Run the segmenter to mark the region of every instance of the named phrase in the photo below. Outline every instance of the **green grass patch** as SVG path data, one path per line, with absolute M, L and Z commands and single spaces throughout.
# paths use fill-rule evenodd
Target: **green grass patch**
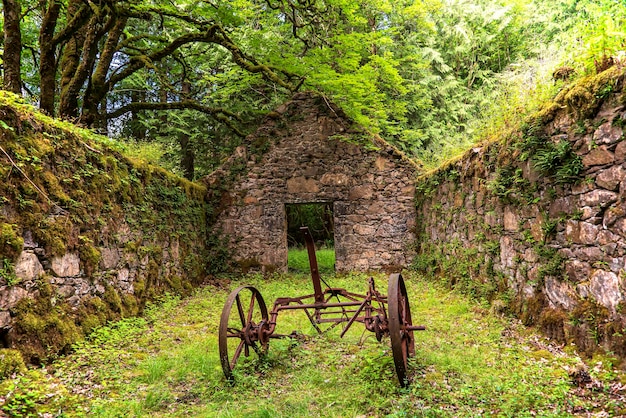
M 288 268 L 290 272 L 297 273 L 303 273 L 307 274 L 310 273 L 310 268 L 309 264 L 308 253 L 305 248 L 290 248 L 288 251 Z M 335 253 L 334 248 L 323 248 L 315 251 L 319 270 L 321 274 L 332 274 L 335 270 Z
M 249 361 L 238 367 L 235 386 L 228 385 L 223 376 L 218 355 L 217 335 L 221 310 L 230 290 L 244 283 L 257 287 L 270 307 L 277 297 L 309 295 L 312 291 L 309 275 L 278 275 L 270 279 L 254 276 L 223 281 L 219 287 L 209 286 L 197 290 L 194 296 L 181 300 L 167 296 L 158 304 L 150 306 L 143 318 L 124 320 L 97 330 L 90 339 L 76 346 L 74 353 L 45 368 L 18 375 L 0 382 L 0 412 L 10 416 L 169 417 L 386 417 L 531 416 L 554 417 L 605 413 L 614 416 L 624 412 L 624 401 L 610 395 L 609 387 L 624 376 L 606 361 L 589 369 L 598 386 L 593 391 L 572 386 L 567 371 L 583 363 L 574 353 L 566 354 L 523 327 L 494 315 L 457 293 L 427 282 L 412 274 L 405 275 L 414 323 L 427 325 L 428 331 L 416 333 L 416 356 L 411 362 L 412 384 L 403 390 L 396 381 L 389 341 L 379 342 L 359 324 L 355 324 L 343 339 L 339 338 L 340 329 L 333 329 L 320 336 L 316 335 L 303 312 L 282 312 L 278 318 L 278 334 L 297 330 L 309 336 L 301 340 L 271 340 L 267 359 Z M 367 289 L 367 275 L 327 276 L 329 285 L 364 294 Z M 386 276 L 375 276 L 377 287 L 386 293 Z

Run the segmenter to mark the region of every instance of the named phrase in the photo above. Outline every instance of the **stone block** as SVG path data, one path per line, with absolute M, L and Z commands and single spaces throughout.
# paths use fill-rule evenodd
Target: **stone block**
M 59 277 L 74 277 L 80 275 L 80 259 L 77 253 L 67 253 L 61 257 L 56 257 L 51 260 L 51 268 L 55 275 Z
M 595 189 L 595 185 L 593 183 L 587 182 L 585 182 L 587 181 L 583 182 L 572 185 L 572 194 L 574 195 L 578 195 L 589 192 Z
M 611 191 L 618 191 L 620 184 L 626 177 L 626 170 L 621 166 L 613 166 L 599 172 L 596 177 L 596 183 L 598 186 Z
M 582 261 L 586 261 L 592 264 L 596 262 L 604 259 L 605 255 L 604 251 L 600 247 L 596 246 L 585 247 L 579 248 L 574 251 L 575 257 Z
M 503 219 L 504 229 L 507 231 L 518 231 L 519 227 L 519 219 L 515 210 L 511 206 L 506 206 L 504 209 Z
M 376 227 L 371 226 L 367 225 L 363 225 L 357 224 L 358 225 L 354 225 L 353 230 L 355 234 L 368 236 L 374 234 L 376 231 Z
M 382 156 L 378 156 L 375 161 L 374 165 L 378 171 L 383 171 L 387 169 L 391 166 L 392 166 L 386 157 Z
M 624 162 L 626 159 L 626 141 L 621 141 L 616 147 L 614 153 L 615 157 L 615 161 L 619 163 Z
M 567 215 L 573 213 L 578 206 L 578 196 L 566 196 L 559 198 L 555 199 L 550 205 L 549 214 L 551 218 L 556 218 L 562 215 Z
M 594 133 L 593 136 L 594 143 L 601 145 L 603 144 L 608 145 L 613 144 L 622 139 L 623 135 L 623 131 L 621 127 L 617 126 L 613 126 L 611 122 L 606 122 L 598 127 Z
M 575 307 L 577 298 L 574 289 L 573 290 L 569 284 L 560 281 L 552 277 L 546 277 L 544 291 L 548 300 L 554 308 L 562 308 L 569 311 Z
M 589 286 L 589 291 L 596 301 L 607 308 L 613 313 L 615 313 L 617 305 L 625 299 L 619 285 L 619 278 L 615 273 L 603 270 L 596 270 L 592 275 Z
M 288 193 L 316 193 L 320 191 L 319 186 L 316 180 L 303 177 L 294 177 L 287 180 L 286 184 Z M 322 178 L 322 182 L 326 181 L 325 185 L 331 183 L 337 185 L 347 184 L 347 177 L 342 174 L 333 174 L 331 175 L 326 175 Z M 327 180 L 323 180 L 325 176 Z
M 32 281 L 38 278 L 41 273 L 45 272 L 37 256 L 33 252 L 29 251 L 22 251 L 15 264 L 14 271 L 16 276 L 24 281 Z
M 626 238 L 626 218 L 618 218 L 614 223 L 614 224 L 608 229 L 624 238 Z
M 589 206 L 593 207 L 596 206 L 605 207 L 617 201 L 618 199 L 618 194 L 610 191 L 600 189 L 596 189 L 584 194 L 580 198 L 580 202 L 581 206 Z
M 364 184 L 366 185 L 357 186 L 351 189 L 348 196 L 349 199 L 352 200 L 371 199 L 373 195 L 373 187 L 369 184 Z
M 500 261 L 502 266 L 507 268 L 511 268 L 515 266 L 515 257 L 517 256 L 517 252 L 515 251 L 513 239 L 510 237 L 505 235 L 500 238 Z
M 40 246 L 39 245 L 36 241 L 34 241 L 32 233 L 30 230 L 26 230 L 25 232 L 24 230 L 23 236 L 24 244 L 23 242 L 24 249 L 34 249 Z
M 334 186 L 348 186 L 350 181 L 349 177 L 345 174 L 341 173 L 327 173 L 322 176 L 320 180 L 321 184 L 325 185 Z M 309 179 L 308 187 L 303 191 L 311 193 L 316 193 L 319 189 L 316 182 L 312 179 Z M 300 188 L 296 188 L 293 190 L 289 188 L 290 180 L 287 181 L 288 188 L 288 192 L 291 193 L 298 192 Z
M 585 167 L 597 166 L 609 164 L 613 163 L 615 159 L 614 153 L 610 151 L 605 146 L 601 146 L 591 150 L 588 154 L 584 156 L 582 162 Z
M 11 324 L 11 317 L 9 312 L 7 311 L 0 311 L 0 329 L 5 329 L 10 328 Z
M 101 254 L 101 258 L 100 263 L 101 268 L 107 270 L 116 268 L 121 258 L 120 252 L 118 248 L 111 248 L 101 247 L 100 250 Z
M 570 281 L 577 283 L 582 282 L 588 280 L 591 273 L 591 266 L 589 263 L 580 261 L 576 259 L 572 259 L 566 261 L 564 265 L 566 274 Z
M 596 240 L 601 229 L 599 226 L 586 222 L 580 222 L 579 225 L 580 226 L 579 233 L 579 241 L 574 243 L 579 243 L 587 245 L 592 245 L 596 244 Z
M 19 301 L 29 296 L 29 292 L 20 286 L 5 286 L 0 288 L 0 310 L 7 310 L 11 309 L 16 306 Z

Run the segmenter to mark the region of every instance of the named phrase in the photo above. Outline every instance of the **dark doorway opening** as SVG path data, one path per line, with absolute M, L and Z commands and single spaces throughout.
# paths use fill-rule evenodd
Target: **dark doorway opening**
M 288 266 L 290 271 L 309 273 L 309 264 L 304 239 L 300 230 L 301 226 L 307 226 L 316 243 L 316 254 L 319 271 L 323 273 L 334 272 L 335 266 L 334 233 L 334 216 L 332 203 L 326 202 L 322 203 L 285 204 L 287 223 Z

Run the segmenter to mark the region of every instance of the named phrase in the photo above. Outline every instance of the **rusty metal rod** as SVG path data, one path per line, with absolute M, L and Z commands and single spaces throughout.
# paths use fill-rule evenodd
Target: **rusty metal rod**
M 285 310 L 310 309 L 323 309 L 341 307 L 353 307 L 360 306 L 362 302 L 338 302 L 334 303 L 309 304 L 291 305 L 283 305 L 275 306 L 274 309 L 278 311 Z

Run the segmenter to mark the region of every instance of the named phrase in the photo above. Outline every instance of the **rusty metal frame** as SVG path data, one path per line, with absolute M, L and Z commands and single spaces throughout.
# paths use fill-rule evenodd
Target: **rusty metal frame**
M 382 294 L 376 289 L 373 277 L 368 279 L 368 291 L 364 294 L 354 293 L 341 288 L 332 288 L 326 284 L 327 288 L 322 291 L 322 281 L 318 267 L 313 239 L 307 227 L 302 227 L 308 254 L 314 293 L 296 297 L 282 297 L 275 300 L 272 310 L 268 313 L 261 294 L 252 286 L 242 286 L 231 293 L 223 310 L 219 330 L 219 340 L 220 358 L 224 372 L 228 380 L 233 381 L 232 371 L 242 351 L 248 357 L 250 347 L 259 355 L 263 355 L 267 349 L 269 339 L 294 337 L 294 334 L 276 334 L 277 319 L 281 311 L 303 310 L 318 333 L 323 333 L 320 324 L 331 323 L 329 330 L 340 324 L 345 324 L 339 337 L 344 336 L 355 322 L 364 324 L 365 328 L 375 334 L 378 342 L 386 335 L 390 336 L 396 372 L 401 385 L 407 386 L 407 359 L 415 354 L 413 331 L 426 330 L 424 326 L 413 326 L 407 294 L 403 279 L 400 274 L 391 274 L 389 283 L 388 296 Z M 228 328 L 229 314 L 235 305 L 242 324 L 242 329 Z M 239 295 L 244 289 L 252 293 L 247 312 L 241 302 Z M 228 339 L 240 339 L 231 360 L 228 351 Z M 255 308 L 260 310 L 261 320 L 257 323 L 252 322 L 252 313 Z

